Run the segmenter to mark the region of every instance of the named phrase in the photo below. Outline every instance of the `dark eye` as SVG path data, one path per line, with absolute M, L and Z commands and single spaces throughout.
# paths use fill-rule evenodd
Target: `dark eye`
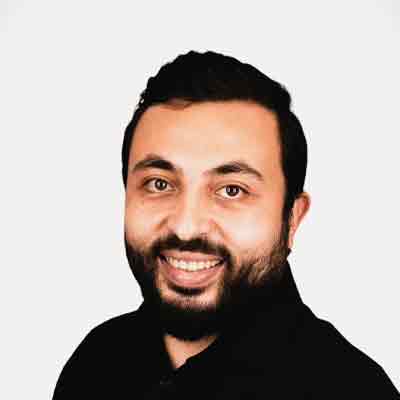
M 218 194 L 218 192 L 222 192 L 221 196 L 225 198 L 228 198 L 233 199 L 238 198 L 242 195 L 248 193 L 244 189 L 239 186 L 235 185 L 227 185 L 217 191 Z
M 166 180 L 158 178 L 154 178 L 145 182 L 145 186 L 149 191 L 154 192 L 165 192 L 169 185 L 169 184 Z

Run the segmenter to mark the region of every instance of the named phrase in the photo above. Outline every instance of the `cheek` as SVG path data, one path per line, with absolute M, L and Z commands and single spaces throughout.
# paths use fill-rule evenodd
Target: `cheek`
M 270 250 L 279 238 L 281 223 L 280 214 L 274 211 L 264 210 L 238 214 L 237 216 L 231 215 L 230 218 L 226 218 L 220 222 L 220 226 L 224 234 L 225 238 L 229 243 L 231 248 L 239 257 L 246 254 L 251 255 L 260 251 Z
M 146 244 L 150 240 L 154 240 L 154 233 L 160 221 L 160 213 L 159 208 L 155 207 L 148 203 L 145 203 L 142 199 L 131 197 L 126 201 L 125 210 L 125 216 L 124 221 L 125 231 L 128 241 L 133 241 L 133 242 Z

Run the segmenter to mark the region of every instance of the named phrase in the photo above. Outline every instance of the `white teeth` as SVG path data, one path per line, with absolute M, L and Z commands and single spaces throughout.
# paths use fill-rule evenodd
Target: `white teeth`
M 172 257 L 166 257 L 167 262 L 176 268 L 188 271 L 196 271 L 213 267 L 220 262 L 220 260 L 208 261 L 201 261 L 197 262 L 193 261 L 189 261 L 179 260 Z

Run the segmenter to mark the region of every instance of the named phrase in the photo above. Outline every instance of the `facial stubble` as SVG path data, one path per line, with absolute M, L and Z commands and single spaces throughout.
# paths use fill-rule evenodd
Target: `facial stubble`
M 181 241 L 177 236 L 172 234 L 165 238 L 161 238 L 152 243 L 148 249 L 142 249 L 134 244 L 129 243 L 125 235 L 125 245 L 127 257 L 132 271 L 139 284 L 146 307 L 150 311 L 162 332 L 167 333 L 181 340 L 192 341 L 231 329 L 243 316 L 260 307 L 268 294 L 279 281 L 282 275 L 290 249 L 288 247 L 289 222 L 283 221 L 280 234 L 270 251 L 264 250 L 258 257 L 250 257 L 240 262 L 235 261 L 231 254 L 224 246 L 216 245 L 203 238 L 197 238 L 187 241 Z M 224 259 L 223 271 L 221 279 L 215 283 L 216 288 L 192 288 L 182 287 L 161 281 L 159 268 L 161 264 L 158 258 L 163 250 L 170 249 L 184 251 L 195 251 L 220 257 Z M 210 304 L 204 304 L 197 300 L 206 290 L 216 290 L 215 300 Z M 169 298 L 163 293 L 166 285 L 174 294 L 174 299 Z

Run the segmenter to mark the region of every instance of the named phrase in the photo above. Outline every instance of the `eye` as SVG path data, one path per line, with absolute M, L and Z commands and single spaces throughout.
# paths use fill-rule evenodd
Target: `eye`
M 239 198 L 243 196 L 243 194 L 248 194 L 248 191 L 237 185 L 227 185 L 218 190 L 216 193 L 221 192 L 225 194 L 221 194 L 222 197 L 230 199 L 234 199 Z
M 144 186 L 148 191 L 157 193 L 158 192 L 166 192 L 168 187 L 168 186 L 172 186 L 165 180 L 160 178 L 154 178 L 147 180 L 144 184 Z

